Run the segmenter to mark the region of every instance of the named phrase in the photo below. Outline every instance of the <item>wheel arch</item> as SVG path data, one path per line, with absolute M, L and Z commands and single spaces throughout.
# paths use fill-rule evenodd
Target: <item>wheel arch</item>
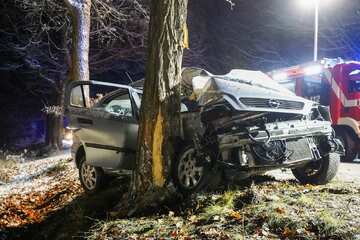
M 349 135 L 354 142 L 358 139 L 359 139 L 358 135 L 354 132 L 354 130 L 351 126 L 347 125 L 339 124 L 338 125 L 334 125 L 333 128 L 335 130 L 336 134 L 345 133 Z
M 359 139 L 360 138 L 360 134 L 359 123 L 354 119 L 347 117 L 343 118 L 341 118 L 338 120 L 338 124 L 334 126 L 334 129 L 338 127 L 338 128 L 342 128 L 349 132 L 349 133 L 353 140 Z
M 75 162 L 78 169 L 79 167 L 81 158 L 84 157 L 86 157 L 86 155 L 84 147 L 81 145 L 77 150 L 75 156 Z

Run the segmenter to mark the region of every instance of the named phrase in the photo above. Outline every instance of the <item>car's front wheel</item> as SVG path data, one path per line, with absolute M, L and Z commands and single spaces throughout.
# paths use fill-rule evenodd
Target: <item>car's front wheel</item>
M 173 171 L 173 175 L 174 181 L 178 189 L 184 194 L 188 194 L 196 192 L 201 191 L 206 185 L 207 180 L 206 180 L 210 166 L 209 165 L 210 159 L 201 159 L 196 152 L 196 150 L 193 145 L 189 145 L 184 148 L 178 156 L 175 162 Z
M 103 187 L 104 177 L 104 173 L 102 169 L 101 168 L 92 166 L 87 164 L 86 161 L 85 157 L 82 157 L 79 164 L 79 176 L 81 184 L 84 189 L 87 193 L 94 193 L 98 191 Z
M 338 168 L 340 164 L 340 155 L 335 153 L 330 153 L 326 156 L 324 156 L 319 161 L 310 162 L 303 166 L 296 168 L 292 169 L 294 176 L 302 183 L 306 184 L 310 184 L 321 185 L 326 184 L 332 180 L 336 175 Z

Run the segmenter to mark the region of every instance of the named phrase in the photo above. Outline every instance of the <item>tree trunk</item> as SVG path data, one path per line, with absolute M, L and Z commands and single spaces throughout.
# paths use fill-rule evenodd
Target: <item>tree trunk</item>
M 90 24 L 90 18 L 91 0 L 64 0 L 72 20 L 72 44 L 71 48 L 70 61 L 68 60 L 67 43 L 67 39 L 66 30 L 64 30 L 63 48 L 65 52 L 64 63 L 69 69 L 68 81 L 73 81 L 78 80 L 85 81 L 89 80 L 89 46 Z M 55 114 L 53 113 L 47 115 L 47 127 L 46 142 L 49 147 L 59 149 L 62 143 L 61 142 L 63 130 L 63 112 Z M 57 106 L 63 106 L 64 84 L 64 78 L 61 73 L 58 86 L 58 94 L 56 101 Z
M 68 8 L 72 21 L 72 38 L 71 61 L 69 77 L 69 81 L 81 80 L 85 81 L 89 80 L 89 46 L 90 24 L 90 18 L 91 0 L 64 0 Z
M 62 60 L 63 64 L 63 68 L 58 75 L 55 103 L 56 106 L 60 106 L 59 110 L 55 112 L 50 112 L 46 113 L 46 134 L 45 143 L 48 148 L 58 150 L 62 149 L 63 145 L 62 146 L 62 141 L 64 133 L 64 116 L 63 109 L 60 107 L 64 105 L 64 97 L 65 83 L 67 78 L 68 80 L 67 72 L 70 68 L 71 62 L 69 51 L 67 44 L 68 37 L 67 30 L 65 25 L 62 29 L 62 42 L 61 42 L 63 54 Z
M 49 149 L 54 150 L 60 150 L 62 147 L 62 139 L 63 133 L 62 135 L 63 129 L 63 120 L 62 115 L 54 114 L 55 113 L 51 113 L 46 115 L 46 140 L 45 138 L 46 145 Z
M 186 22 L 187 6 L 187 0 L 151 0 L 151 6 L 149 36 L 148 53 L 144 91 L 140 113 L 140 122 L 138 138 L 138 143 L 136 163 L 136 169 L 133 175 L 131 189 L 131 196 L 134 197 L 136 207 L 143 208 L 154 202 L 159 200 L 168 193 L 167 187 L 170 179 L 170 164 L 174 156 L 174 141 L 176 136 L 179 136 L 180 126 L 180 91 L 181 67 L 183 52 L 184 31 L 184 26 Z
M 67 81 L 77 81 L 75 80 L 85 81 L 89 81 L 89 52 L 90 20 L 91 0 L 64 0 L 71 18 L 72 26 L 72 31 L 71 38 L 72 42 L 71 49 L 71 54 L 68 53 L 67 49 L 67 39 L 66 30 L 64 31 L 63 48 L 65 52 L 65 62 L 69 70 Z M 50 137 L 53 144 L 61 145 L 61 142 L 63 130 L 63 114 L 62 110 L 60 115 L 49 116 L 50 120 Z M 57 99 L 57 104 L 62 107 L 64 103 L 64 93 L 65 87 L 64 78 L 60 78 L 59 91 L 59 95 Z M 89 96 L 88 91 L 86 91 L 87 96 Z

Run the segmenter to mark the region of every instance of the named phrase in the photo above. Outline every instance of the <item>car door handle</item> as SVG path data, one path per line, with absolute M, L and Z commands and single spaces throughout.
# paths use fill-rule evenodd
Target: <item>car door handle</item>
M 92 125 L 93 123 L 94 122 L 90 119 L 82 118 L 77 118 L 78 123 L 81 124 Z

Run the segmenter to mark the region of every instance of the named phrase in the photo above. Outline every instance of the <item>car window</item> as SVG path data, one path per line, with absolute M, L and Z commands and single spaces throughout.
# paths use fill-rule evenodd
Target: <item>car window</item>
M 108 100 L 101 105 L 103 106 L 105 111 L 115 115 L 117 116 L 121 116 L 132 117 L 133 115 L 132 106 L 130 96 L 128 92 L 123 94 L 122 94 Z
M 70 98 L 70 104 L 73 106 L 79 107 L 83 107 L 85 106 L 84 101 L 83 95 L 82 86 L 77 86 L 72 90 Z
M 105 86 L 97 84 L 82 84 L 84 85 L 79 85 L 74 87 L 71 91 L 70 96 L 70 105 L 75 107 L 84 108 L 91 108 L 96 107 L 98 103 L 100 103 L 102 99 L 109 95 L 114 93 L 114 91 L 118 90 L 118 87 L 110 86 Z

